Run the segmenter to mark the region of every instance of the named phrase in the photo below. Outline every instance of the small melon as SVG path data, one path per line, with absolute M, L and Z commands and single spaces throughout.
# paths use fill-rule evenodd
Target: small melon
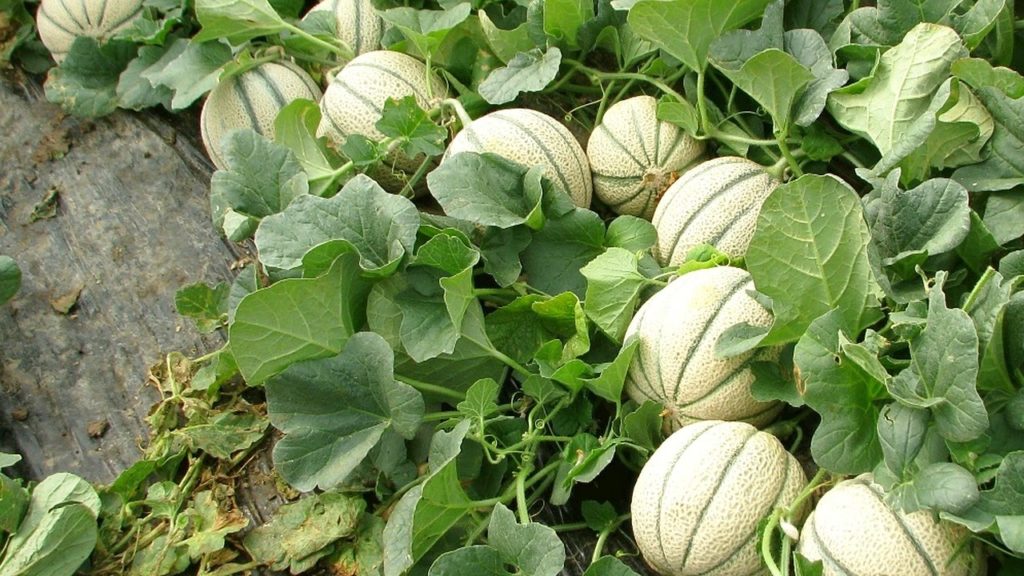
M 634 487 L 631 506 L 631 521 L 638 548 L 649 565 L 664 576 L 745 576 L 762 573 L 757 534 L 758 523 L 777 507 L 789 505 L 808 482 L 799 463 L 774 436 L 741 422 L 704 421 L 686 426 L 673 434 L 657 449 L 642 469 Z
M 227 169 L 221 143 L 228 133 L 236 129 L 249 128 L 269 138 L 273 138 L 275 119 L 280 110 L 292 101 L 302 98 L 319 101 L 321 94 L 320 89 L 310 76 L 298 66 L 287 61 L 265 63 L 219 83 L 209 95 L 203 105 L 200 120 L 202 138 L 206 149 L 215 166 L 220 169 Z
M 598 198 L 616 213 L 636 216 L 650 220 L 663 193 L 678 177 L 702 158 L 704 144 L 673 124 L 658 120 L 656 116 L 657 102 L 654 97 L 643 95 L 620 101 L 609 108 L 601 121 L 591 134 L 586 151 L 591 167 L 594 191 Z
M 670 422 L 675 428 L 700 420 L 738 420 L 760 426 L 770 422 L 781 408 L 781 404 L 760 402 L 751 397 L 750 386 L 754 379 L 750 366 L 754 361 L 776 361 L 781 350 L 773 348 L 756 349 L 736 356 L 720 359 L 715 353 L 716 342 L 727 328 L 743 322 L 756 326 L 769 326 L 772 321 L 771 313 L 749 294 L 755 288 L 750 274 L 742 269 L 731 267 L 716 267 L 690 272 L 676 279 L 642 305 L 628 327 L 624 338 L 638 338 L 639 344 L 626 378 L 625 389 L 630 398 L 640 403 L 650 400 L 663 404 L 671 418 Z
M 798 551 L 812 561 L 822 561 L 824 576 L 973 576 L 984 573 L 980 549 L 969 542 L 970 534 L 966 528 L 937 518 L 933 512 L 921 510 L 908 514 L 887 504 L 882 487 L 875 483 L 869 473 L 839 483 L 822 497 L 802 528 Z
M 589 207 L 593 190 L 590 169 L 586 154 L 571 132 L 554 118 L 543 113 L 529 109 L 506 109 L 490 113 L 473 121 L 453 138 L 445 154 L 446 158 L 461 152 L 493 153 L 524 166 L 542 165 L 546 167 L 545 175 L 557 186 L 566 192 L 578 207 Z
M 77 36 L 86 36 L 94 38 L 101 42 L 108 40 L 116 33 L 130 26 L 143 12 L 143 0 L 42 0 L 38 9 L 36 21 L 40 39 L 58 64 L 63 61 Z
M 758 214 L 765 199 L 780 183 L 760 165 L 741 157 L 721 157 L 696 165 L 673 183 L 665 193 L 653 216 L 653 222 L 658 233 L 658 240 L 653 253 L 661 266 L 676 266 L 683 262 L 691 249 L 703 244 L 709 244 L 731 257 L 738 258 L 745 254 L 753 234 Z
M 383 33 L 383 21 L 375 10 L 370 0 L 323 0 L 310 9 L 309 13 L 324 11 L 332 12 L 335 16 L 338 37 L 352 50 L 354 55 L 358 55 L 379 49 Z
M 325 136 L 336 145 L 343 145 L 348 136 L 357 134 L 378 142 L 385 137 L 375 126 L 382 116 L 384 105 L 388 98 L 399 99 L 412 95 L 421 108 L 428 111 L 435 101 L 449 97 L 444 81 L 432 73 L 429 79 L 426 66 L 414 57 L 394 51 L 377 50 L 361 54 L 346 64 L 329 85 L 320 104 L 322 117 L 316 136 Z M 412 158 L 400 153 L 393 153 L 387 159 L 386 165 L 371 174 L 384 189 L 395 193 L 399 192 L 410 174 L 418 168 L 423 160 L 422 156 Z

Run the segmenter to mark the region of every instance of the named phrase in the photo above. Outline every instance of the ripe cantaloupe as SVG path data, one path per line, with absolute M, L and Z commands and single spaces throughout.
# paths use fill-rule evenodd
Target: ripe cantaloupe
M 984 573 L 980 549 L 968 543 L 969 533 L 966 528 L 938 519 L 931 511 L 921 510 L 908 514 L 894 508 L 885 502 L 883 489 L 873 482 L 871 474 L 865 474 L 838 484 L 822 497 L 802 528 L 798 551 L 810 560 L 822 561 L 824 576 L 973 576 Z
M 322 117 L 317 133 L 318 137 L 325 136 L 336 145 L 342 145 L 348 136 L 358 134 L 376 142 L 385 137 L 374 125 L 381 119 L 384 105 L 388 98 L 401 99 L 412 94 L 421 108 L 428 111 L 436 101 L 448 97 L 447 87 L 440 78 L 432 73 L 428 82 L 426 65 L 414 57 L 398 52 L 379 50 L 365 53 L 351 60 L 330 83 L 320 103 Z M 386 190 L 397 194 L 403 187 L 409 175 L 417 169 L 423 160 L 422 156 L 411 158 L 397 151 L 390 155 L 384 165 L 370 174 Z
M 656 118 L 657 100 L 650 96 L 643 95 L 620 101 L 609 108 L 589 139 L 586 152 L 591 166 L 594 191 L 598 198 L 618 214 L 627 214 L 650 220 L 662 195 L 679 176 L 702 158 L 704 143 L 688 135 L 685 131 L 674 125 Z
M 640 403 L 651 400 L 664 405 L 674 428 L 702 420 L 737 420 L 760 426 L 770 422 L 781 408 L 781 404 L 757 402 L 751 395 L 750 386 L 754 379 L 750 366 L 754 361 L 776 361 L 781 350 L 773 348 L 757 349 L 733 357 L 719 358 L 714 353 L 715 344 L 724 330 L 738 323 L 746 322 L 756 326 L 769 326 L 772 320 L 771 313 L 748 293 L 755 288 L 749 272 L 733 267 L 716 267 L 688 273 L 676 279 L 642 305 L 628 327 L 624 338 L 638 338 L 639 344 L 626 378 L 625 389 L 630 398 Z
M 227 134 L 236 129 L 249 128 L 269 138 L 274 138 L 274 122 L 281 109 L 294 100 L 301 98 L 317 101 L 321 96 L 320 89 L 310 76 L 298 66 L 288 61 L 265 63 L 219 83 L 211 92 L 204 103 L 201 113 L 200 122 L 202 138 L 207 152 L 217 168 L 226 170 L 227 166 L 223 152 L 222 143 Z
M 506 109 L 490 113 L 473 121 L 453 138 L 445 154 L 445 158 L 461 152 L 493 153 L 524 166 L 542 165 L 546 167 L 545 176 L 554 184 L 566 192 L 577 206 L 585 208 L 590 205 L 593 190 L 590 169 L 586 154 L 571 132 L 554 118 L 543 113 L 529 109 Z
M 40 39 L 58 64 L 62 62 L 68 53 L 75 38 L 79 36 L 86 36 L 94 38 L 101 42 L 106 41 L 119 31 L 130 26 L 135 19 L 143 14 L 143 0 L 42 0 L 37 13 L 36 21 Z
M 721 157 L 696 165 L 669 187 L 658 206 L 652 220 L 658 233 L 658 240 L 653 253 L 661 266 L 675 266 L 681 264 L 690 250 L 702 244 L 709 244 L 731 257 L 738 258 L 744 256 L 753 234 L 758 214 L 765 199 L 780 183 L 760 165 L 741 157 Z
M 321 11 L 328 11 L 335 15 L 337 30 L 337 37 L 343 41 L 352 50 L 354 55 L 358 55 L 379 49 L 383 31 L 383 21 L 374 9 L 371 0 L 324 0 L 310 9 L 309 13 Z
M 657 449 L 643 468 L 635 485 L 631 504 L 632 526 L 637 545 L 648 564 L 664 576 L 746 576 L 760 573 L 761 560 L 757 548 L 757 524 L 777 507 L 789 506 L 808 481 L 798 461 L 773 436 L 741 422 L 704 421 L 686 426 L 673 434 Z

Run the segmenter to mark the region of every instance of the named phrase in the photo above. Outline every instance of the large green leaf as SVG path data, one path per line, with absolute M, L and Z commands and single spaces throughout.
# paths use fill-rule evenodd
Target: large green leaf
M 135 56 L 138 48 L 133 43 L 122 41 L 112 41 L 101 44 L 92 37 L 82 35 L 75 38 L 66 57 L 60 65 L 50 69 L 44 87 L 47 100 L 60 105 L 66 111 L 77 116 L 97 117 L 109 114 L 118 107 L 119 101 L 116 91 L 121 73 Z
M 779 187 L 771 193 L 762 206 L 745 261 L 757 289 L 772 299 L 775 321 L 765 342 L 778 343 L 796 341 L 814 319 L 834 309 L 841 319 L 841 326 L 854 335 L 875 317 L 873 310 L 875 284 L 872 277 L 867 252 L 870 235 L 862 214 L 860 199 L 853 190 L 839 179 L 828 176 L 806 175 Z
M 368 273 L 383 274 L 393 272 L 405 254 L 412 251 L 419 225 L 418 211 L 411 201 L 403 197 L 387 193 L 375 182 L 364 175 L 359 175 L 347 182 L 340 192 L 331 198 L 321 198 L 305 194 L 297 198 L 283 211 L 264 219 L 257 231 L 255 239 L 261 262 L 267 267 L 287 270 L 300 266 L 304 255 L 312 248 L 325 242 L 340 240 L 350 243 L 359 252 L 361 268 Z
M 273 448 L 274 465 L 284 479 L 299 490 L 329 489 L 342 483 L 378 442 L 386 430 L 393 430 L 408 440 L 414 436 L 424 411 L 423 397 L 413 388 L 394 379 L 392 350 L 378 334 L 368 332 L 352 335 L 341 354 L 334 357 L 297 363 L 265 382 L 268 411 L 272 424 L 285 435 Z
M 811 452 L 817 464 L 833 472 L 843 474 L 856 474 L 872 470 L 883 457 L 876 429 L 879 416 L 878 401 L 886 397 L 885 385 L 856 363 L 842 358 L 841 344 L 845 339 L 841 309 L 835 309 L 812 322 L 795 346 L 794 363 L 799 369 L 805 403 L 820 415 L 821 421 L 811 440 Z
M 953 177 L 971 191 L 1008 190 L 1024 183 L 1024 103 L 1021 97 L 1024 92 L 1024 79 L 1014 71 L 1004 68 L 994 68 L 990 65 L 976 60 L 960 60 L 954 70 L 959 76 L 974 87 L 978 96 L 992 117 L 995 124 L 991 138 L 983 152 L 985 158 L 983 162 L 959 168 Z
M 580 269 L 604 251 L 605 229 L 600 217 L 590 210 L 575 209 L 564 216 L 548 219 L 543 228 L 535 233 L 532 242 L 521 255 L 524 270 L 530 285 L 549 294 L 571 291 L 581 297 L 585 295 L 586 281 Z
M 498 105 L 510 102 L 524 92 L 535 92 L 543 90 L 557 76 L 562 57 L 561 51 L 556 47 L 551 47 L 543 52 L 538 48 L 516 54 L 506 66 L 494 69 L 480 84 L 478 89 L 481 96 L 490 104 Z
M 891 154 L 905 139 L 909 128 L 932 106 L 936 91 L 949 78 L 951 63 L 967 54 L 960 38 L 953 29 L 933 24 L 919 24 L 910 31 L 899 45 L 884 53 L 872 75 L 856 83 L 831 93 L 828 99 L 828 108 L 837 121 L 847 129 L 868 139 L 885 156 Z
M 694 70 L 703 71 L 708 63 L 708 50 L 713 41 L 727 31 L 736 29 L 760 17 L 771 0 L 739 0 L 731 2 L 722 2 L 715 0 L 640 0 L 629 10 L 628 23 L 637 34 L 664 50 Z
M 327 273 L 318 278 L 286 279 L 247 295 L 238 304 L 228 333 L 231 349 L 242 375 L 250 385 L 256 385 L 296 362 L 336 355 L 341 351 L 349 337 L 363 325 L 366 301 L 372 283 L 361 276 L 358 253 L 350 251 L 338 257 Z
M 256 37 L 278 33 L 286 28 L 286 23 L 267 0 L 196 0 L 195 10 L 196 16 L 202 26 L 202 30 L 193 38 L 197 43 L 223 38 L 233 45 L 240 45 Z
M 544 192 L 539 172 L 530 170 L 494 154 L 486 153 L 463 152 L 447 158 L 440 166 L 429 174 L 427 180 L 431 193 L 449 216 L 473 222 L 477 224 L 508 228 L 523 224 L 537 226 L 542 222 L 541 205 Z

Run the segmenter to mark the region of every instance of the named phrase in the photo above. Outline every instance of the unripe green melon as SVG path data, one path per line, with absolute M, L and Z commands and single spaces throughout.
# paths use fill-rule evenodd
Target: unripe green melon
M 658 240 L 653 253 L 661 266 L 675 266 L 682 263 L 690 250 L 702 244 L 714 245 L 719 251 L 736 258 L 744 256 L 753 234 L 760 208 L 766 198 L 780 183 L 760 165 L 741 157 L 720 157 L 700 164 L 690 169 L 671 185 L 658 205 L 652 221 L 658 233 Z
M 580 144 L 566 127 L 550 116 L 531 109 L 506 109 L 490 113 L 473 121 L 453 138 L 445 154 L 445 158 L 461 152 L 493 153 L 524 166 L 543 165 L 547 179 L 567 193 L 576 205 L 584 208 L 589 206 L 593 192 L 590 169 L 586 154 Z
M 654 97 L 643 95 L 620 101 L 609 108 L 591 135 L 587 145 L 587 155 L 591 166 L 594 191 L 598 198 L 616 213 L 636 216 L 651 220 L 660 197 L 678 177 L 702 158 L 704 144 L 673 124 L 658 120 L 656 116 L 657 102 Z
M 758 349 L 727 358 L 719 358 L 714 351 L 717 340 L 728 327 L 744 322 L 756 326 L 769 326 L 772 321 L 771 313 L 749 294 L 755 289 L 751 276 L 744 270 L 732 267 L 716 267 L 687 273 L 673 281 L 641 306 L 625 333 L 625 339 L 638 338 L 639 344 L 627 374 L 625 389 L 630 398 L 640 403 L 651 400 L 664 405 L 674 428 L 701 420 L 738 420 L 760 426 L 770 422 L 781 408 L 781 404 L 758 402 L 752 396 L 749 388 L 754 379 L 750 366 L 754 361 L 776 361 L 780 351 L 775 348 Z
M 249 128 L 269 138 L 274 137 L 274 122 L 281 109 L 294 100 L 302 98 L 316 101 L 321 98 L 321 90 L 306 72 L 291 62 L 281 61 L 265 63 L 219 83 L 211 92 L 204 103 L 200 119 L 201 134 L 207 152 L 217 168 L 226 170 L 227 166 L 223 151 L 223 142 L 228 133 L 236 129 Z
M 870 473 L 839 483 L 822 497 L 802 528 L 798 551 L 812 561 L 823 561 L 823 576 L 976 576 L 984 573 L 980 549 L 971 545 L 967 528 L 937 518 L 933 512 L 922 510 L 908 514 L 887 504 L 883 488 L 874 483 Z
M 68 53 L 75 38 L 79 36 L 86 36 L 94 38 L 101 42 L 108 40 L 117 32 L 130 26 L 143 12 L 143 0 L 42 0 L 37 12 L 36 22 L 40 39 L 57 63 L 61 63 Z
M 325 136 L 337 146 L 343 145 L 348 136 L 359 134 L 375 142 L 385 137 L 375 126 L 382 116 L 384 105 L 388 98 L 399 99 L 412 95 L 421 108 L 428 111 L 433 103 L 448 96 L 447 88 L 440 78 L 432 73 L 428 82 L 426 66 L 414 57 L 398 52 L 379 50 L 362 54 L 346 64 L 329 85 L 320 103 L 322 117 L 316 136 Z M 423 160 L 422 156 L 412 158 L 400 153 L 393 153 L 387 158 L 384 166 L 371 174 L 383 188 L 392 192 L 399 192 L 410 174 L 418 168 Z
M 745 576 L 762 573 L 757 534 L 758 523 L 777 507 L 788 506 L 808 482 L 799 463 L 774 436 L 741 422 L 704 421 L 686 426 L 673 434 L 657 449 L 643 468 L 634 487 L 631 508 L 631 521 L 636 542 L 647 563 L 663 576 Z
M 321 11 L 332 12 L 335 16 L 338 38 L 345 42 L 355 55 L 361 54 L 379 49 L 383 31 L 383 21 L 375 10 L 370 0 L 324 0 L 310 9 L 310 13 Z

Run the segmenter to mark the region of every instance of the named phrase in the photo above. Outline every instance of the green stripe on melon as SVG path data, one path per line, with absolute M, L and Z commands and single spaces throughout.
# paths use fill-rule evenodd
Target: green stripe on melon
M 757 535 L 757 524 L 777 507 L 788 505 L 808 482 L 798 461 L 789 454 L 775 437 L 741 422 L 705 421 L 686 426 L 673 434 L 656 450 L 642 470 L 635 485 L 631 505 L 632 525 L 637 544 L 646 561 L 660 573 L 669 576 L 744 576 L 759 572 L 761 566 Z
M 823 576 L 971 576 L 979 573 L 982 562 L 980 547 L 971 547 L 969 532 L 963 527 L 935 517 L 933 513 L 923 510 L 907 514 L 887 503 L 881 486 L 874 484 L 871 474 L 865 474 L 838 484 L 822 497 L 802 528 L 798 551 L 810 560 L 823 562 Z
M 383 31 L 383 22 L 374 8 L 370 0 L 324 0 L 310 9 L 310 13 L 321 11 L 332 12 L 335 17 L 337 33 L 337 37 L 353 50 L 353 54 L 358 55 L 379 49 Z
M 721 157 L 701 163 L 687 172 L 669 187 L 658 206 L 652 220 L 658 232 L 658 240 L 653 253 L 662 266 L 676 266 L 682 263 L 690 250 L 702 244 L 709 244 L 732 257 L 739 258 L 745 254 L 754 230 L 758 213 L 764 200 L 779 184 L 761 165 L 739 157 Z
M 36 23 L 41 41 L 58 63 L 63 61 L 77 36 L 86 36 L 94 38 L 101 42 L 108 40 L 119 31 L 130 26 L 135 19 L 143 14 L 143 0 L 42 0 L 37 13 Z
M 322 118 L 316 136 L 325 136 L 337 146 L 343 145 L 348 136 L 358 134 L 377 142 L 385 137 L 376 127 L 388 98 L 401 99 L 407 96 L 414 96 L 418 105 L 428 111 L 434 102 L 448 96 L 447 88 L 440 78 L 432 74 L 428 86 L 426 65 L 411 56 L 398 52 L 380 50 L 365 53 L 353 59 L 341 70 L 328 87 L 320 103 Z M 423 155 L 411 159 L 398 151 L 387 157 L 384 165 L 369 173 L 386 190 L 397 193 L 401 190 L 408 178 L 422 163 Z
M 752 279 L 746 271 L 731 267 L 717 267 L 688 273 L 677 279 L 642 305 L 626 331 L 626 338 L 638 338 L 640 345 L 627 374 L 625 389 L 630 397 L 640 403 L 650 399 L 662 403 L 670 414 L 673 428 L 701 420 L 740 420 L 759 426 L 768 423 L 782 407 L 778 404 L 758 402 L 751 396 L 750 387 L 754 377 L 749 364 L 756 361 L 776 361 L 779 349 L 759 349 L 728 358 L 718 358 L 713 351 L 718 338 L 729 327 L 742 322 L 757 326 L 770 326 L 772 315 L 750 295 L 754 288 Z
M 545 175 L 555 185 L 567 192 L 577 206 L 588 207 L 593 193 L 590 166 L 584 151 L 570 131 L 555 119 L 543 113 L 528 109 L 507 109 L 490 113 L 474 121 L 454 137 L 445 154 L 446 158 L 461 152 L 495 153 L 523 166 L 543 165 L 546 169 Z
M 274 131 L 273 126 L 277 115 L 283 107 L 292 101 L 301 98 L 317 101 L 321 96 L 320 89 L 307 73 L 291 62 L 283 61 L 265 63 L 219 83 L 209 95 L 203 105 L 200 120 L 202 138 L 208 154 L 217 168 L 226 170 L 227 166 L 220 144 L 228 133 L 236 129 L 248 128 L 273 139 Z
M 651 220 L 660 197 L 677 177 L 699 161 L 704 151 L 703 143 L 691 137 L 678 127 L 656 119 L 657 100 L 649 96 L 637 96 L 619 102 L 609 108 L 589 139 L 586 150 L 593 174 L 594 191 L 598 198 L 617 213 L 637 216 Z

